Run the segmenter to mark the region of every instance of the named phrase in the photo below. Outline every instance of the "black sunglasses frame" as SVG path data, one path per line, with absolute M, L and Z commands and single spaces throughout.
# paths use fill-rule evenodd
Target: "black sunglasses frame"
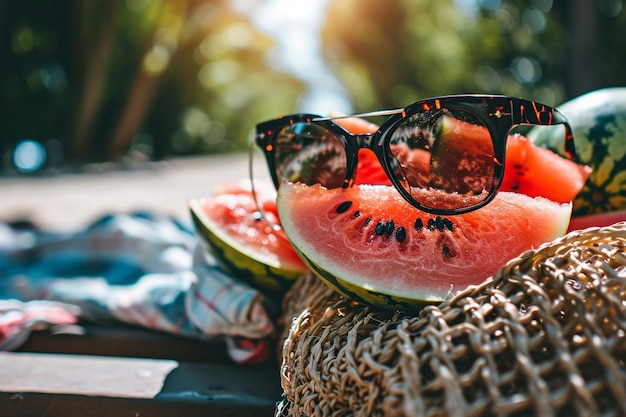
M 312 114 L 296 114 L 284 116 L 257 124 L 255 142 L 264 152 L 271 177 L 277 189 L 281 183 L 276 171 L 275 154 L 276 149 L 274 145 L 276 134 L 283 127 L 296 123 L 309 123 L 318 125 L 330 131 L 341 141 L 346 153 L 346 176 L 343 182 L 343 188 L 353 186 L 357 162 L 357 154 L 360 148 L 370 149 L 375 153 L 389 179 L 405 200 L 415 207 L 423 211 L 440 215 L 456 215 L 476 210 L 492 201 L 499 189 L 503 179 L 507 137 L 512 127 L 526 125 L 564 125 L 565 131 L 564 153 L 570 158 L 575 157 L 575 147 L 571 128 L 564 115 L 554 108 L 534 101 L 499 95 L 472 94 L 474 95 L 453 95 L 430 98 L 418 101 L 402 109 L 389 110 L 338 117 L 324 117 Z M 451 209 L 441 209 L 424 206 L 411 195 L 402 185 L 400 179 L 395 175 L 389 161 L 392 160 L 388 145 L 389 139 L 401 121 L 413 115 L 437 109 L 458 110 L 472 114 L 488 129 L 493 143 L 494 151 L 494 178 L 487 197 L 478 203 L 467 207 Z M 353 134 L 333 121 L 343 117 L 365 117 L 389 115 L 378 131 L 370 134 Z

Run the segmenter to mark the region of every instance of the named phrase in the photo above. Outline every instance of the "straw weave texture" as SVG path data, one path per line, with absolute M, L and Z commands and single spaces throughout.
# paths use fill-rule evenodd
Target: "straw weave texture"
M 281 377 L 284 396 L 276 411 L 278 416 L 626 416 L 626 222 L 607 227 L 574 232 L 510 261 L 482 285 L 469 288 L 438 306 L 427 307 L 416 316 L 373 309 L 355 304 L 336 294 L 309 273 L 299 280 L 285 298 L 286 323 L 290 324 L 283 335 Z

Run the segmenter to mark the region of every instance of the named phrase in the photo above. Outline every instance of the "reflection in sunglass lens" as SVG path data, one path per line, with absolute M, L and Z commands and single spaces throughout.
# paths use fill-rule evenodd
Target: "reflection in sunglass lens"
M 335 134 L 323 127 L 313 124 L 300 122 L 291 124 L 280 129 L 276 134 L 274 143 L 275 147 L 275 167 L 279 180 L 287 180 L 291 182 L 300 182 L 310 185 L 318 183 L 328 188 L 337 188 L 342 186 L 346 173 L 346 154 L 342 144 Z
M 465 111 L 439 109 L 413 115 L 401 121 L 395 128 L 388 142 L 389 152 L 392 157 L 392 169 L 406 191 L 417 201 L 425 207 L 452 209 L 464 208 L 482 202 L 488 195 L 494 181 L 494 148 L 490 132 L 482 122 L 471 114 Z

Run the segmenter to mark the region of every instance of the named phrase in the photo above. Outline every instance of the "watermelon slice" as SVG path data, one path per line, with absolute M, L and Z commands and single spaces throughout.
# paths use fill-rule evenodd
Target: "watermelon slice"
M 536 146 L 526 137 L 520 134 L 509 135 L 507 142 L 505 165 L 505 175 L 500 190 L 521 193 L 532 197 L 537 196 L 542 196 L 554 201 L 563 203 L 573 201 L 583 188 L 592 171 L 591 167 L 577 163 L 565 158 L 550 150 Z
M 556 203 L 541 197 L 534 198 L 517 193 L 500 192 L 490 204 L 476 211 L 446 218 L 421 212 L 408 204 L 393 187 L 360 185 L 345 189 L 327 189 L 319 185 L 309 186 L 284 182 L 279 189 L 277 201 L 278 211 L 285 233 L 301 256 L 315 273 L 330 286 L 350 299 L 387 308 L 409 310 L 422 308 L 423 303 L 439 302 L 470 285 L 481 283 L 507 261 L 523 252 L 562 235 L 567 228 L 571 212 L 571 204 Z
M 251 192 L 250 181 L 246 180 L 222 185 L 208 198 L 193 199 L 188 203 L 196 230 L 216 260 L 224 269 L 272 297 L 280 297 L 303 272 L 307 270 L 306 266 L 295 252 L 282 230 L 275 230 L 261 218 Z M 255 186 L 259 201 L 266 216 L 270 216 L 272 222 L 278 222 L 276 210 L 276 192 L 273 185 L 268 182 L 256 181 Z

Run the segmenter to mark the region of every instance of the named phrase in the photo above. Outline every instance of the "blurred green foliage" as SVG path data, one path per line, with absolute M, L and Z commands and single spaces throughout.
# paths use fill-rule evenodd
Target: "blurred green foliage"
M 458 93 L 499 93 L 528 98 L 554 105 L 590 90 L 611 85 L 626 85 L 626 77 L 622 61 L 626 54 L 626 45 L 622 40 L 626 34 L 626 13 L 621 0 L 574 0 L 563 2 L 548 0 L 458 0 L 454 1 L 402 0 L 387 2 L 375 0 L 345 0 L 329 3 L 328 20 L 323 32 L 325 58 L 348 88 L 359 111 L 365 111 L 375 107 L 395 107 L 408 104 L 421 97 Z
M 47 166 L 78 166 L 87 162 L 119 160 L 158 160 L 174 156 L 241 151 L 247 147 L 248 135 L 256 122 L 283 113 L 297 111 L 298 99 L 305 90 L 305 82 L 278 69 L 271 57 L 277 43 L 251 23 L 251 16 L 265 0 L 0 0 L 0 170 L 9 170 L 14 146 L 26 137 L 41 142 L 48 152 Z M 583 92 L 610 85 L 626 85 L 622 59 L 626 54 L 626 13 L 621 0 L 573 0 L 559 3 L 552 0 L 328 0 L 326 21 L 322 30 L 323 57 L 344 84 L 357 111 L 406 105 L 422 97 L 454 93 L 483 92 L 516 95 L 555 105 Z M 318 113 L 329 113 L 337 109 L 317 109 Z M 237 1 L 246 8 L 233 7 Z
M 272 117 L 274 109 L 283 108 L 295 111 L 295 103 L 305 86 L 290 75 L 275 70 L 266 59 L 275 42 L 251 25 L 248 17 L 234 10 L 227 1 L 167 0 L 70 0 L 61 2 L 53 0 L 5 0 L 0 3 L 0 39 L 7 40 L 0 43 L 0 106 L 1 110 L 0 143 L 4 166 L 9 167 L 13 147 L 23 138 L 32 138 L 63 150 L 63 163 L 79 165 L 86 162 L 117 160 L 122 156 L 155 160 L 172 156 L 239 151 L 246 148 L 249 134 L 257 120 Z

